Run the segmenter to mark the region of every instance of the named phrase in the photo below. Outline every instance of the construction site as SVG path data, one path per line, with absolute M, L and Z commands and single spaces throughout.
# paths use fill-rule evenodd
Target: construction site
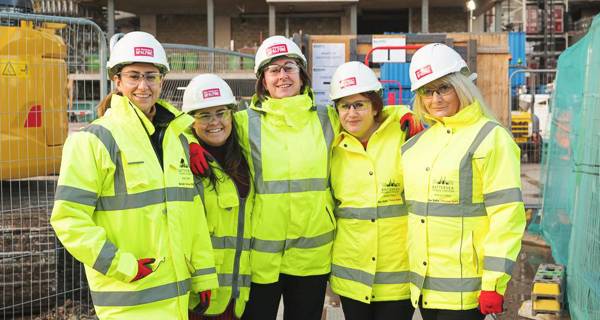
M 338 66 L 349 61 L 362 61 L 379 75 L 385 105 L 412 105 L 414 94 L 410 89 L 409 66 L 415 50 L 429 43 L 443 43 L 455 49 L 478 76 L 475 83 L 500 123 L 510 131 L 521 150 L 521 185 L 527 220 L 525 236 L 504 299 L 504 311 L 485 319 L 557 319 L 600 320 L 600 17 L 600 1 L 584 0 L 330 0 L 174 0 L 167 2 L 156 0 L 0 0 L 0 288 L 0 319 L 97 319 L 83 267 L 61 244 L 50 224 L 65 138 L 98 118 L 96 106 L 112 90 L 106 67 L 109 54 L 109 40 L 114 34 L 140 30 L 155 35 L 165 48 L 170 66 L 160 97 L 181 108 L 184 89 L 195 75 L 214 72 L 229 84 L 242 110 L 247 108 L 255 91 L 254 57 L 261 42 L 270 35 L 283 35 L 297 43 L 306 57 L 317 105 L 331 104 L 328 93 L 331 76 Z M 322 320 L 344 319 L 339 298 L 328 289 Z M 422 319 L 417 311 L 413 320 Z

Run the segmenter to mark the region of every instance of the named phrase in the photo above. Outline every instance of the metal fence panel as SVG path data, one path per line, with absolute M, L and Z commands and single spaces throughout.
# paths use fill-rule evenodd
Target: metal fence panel
M 88 107 L 107 92 L 106 78 L 104 73 L 106 57 L 106 40 L 100 28 L 91 21 L 83 19 L 0 12 L 0 249 L 0 319 L 60 319 L 93 317 L 93 309 L 81 264 L 74 260 L 64 249 L 56 238 L 49 222 L 60 164 L 62 148 L 69 131 L 90 112 Z M 95 83 L 77 83 L 81 78 L 95 79 Z

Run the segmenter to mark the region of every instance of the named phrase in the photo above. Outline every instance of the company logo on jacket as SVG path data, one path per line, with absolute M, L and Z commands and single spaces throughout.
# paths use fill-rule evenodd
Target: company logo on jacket
M 154 57 L 154 49 L 149 47 L 134 47 L 134 56 L 141 56 Z
M 205 99 L 219 97 L 221 96 L 220 89 L 218 88 L 209 88 L 211 89 L 206 89 L 202 91 L 203 98 Z
M 357 84 L 356 77 L 349 77 L 351 78 L 347 78 L 340 81 L 340 89 L 343 89 L 348 87 L 353 86 Z
M 432 190 L 435 192 L 443 194 L 451 194 L 455 192 L 454 183 L 454 181 L 450 180 L 445 176 L 440 176 L 438 180 L 434 180 L 434 184 L 432 186 Z
M 287 45 L 285 44 L 277 44 L 267 48 L 266 51 L 267 55 L 270 56 L 277 54 L 283 53 L 287 53 L 288 52 Z

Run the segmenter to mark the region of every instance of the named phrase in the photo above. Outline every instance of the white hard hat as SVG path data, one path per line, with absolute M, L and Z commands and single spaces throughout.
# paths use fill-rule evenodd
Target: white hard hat
M 139 31 L 124 34 L 117 34 L 112 37 L 110 41 L 110 58 L 107 64 L 109 75 L 111 77 L 118 72 L 120 66 L 135 63 L 149 63 L 154 65 L 159 68 L 162 73 L 169 72 L 169 66 L 164 48 L 151 34 Z
M 468 66 L 461 56 L 453 49 L 444 44 L 438 43 L 433 43 L 424 46 L 415 52 L 410 63 L 409 72 L 411 83 L 411 91 L 414 91 L 423 86 L 446 75 L 461 71 L 466 67 L 468 71 Z M 474 80 L 477 74 L 472 74 L 470 78 Z
M 236 100 L 231 89 L 226 82 L 216 75 L 212 74 L 202 74 L 193 78 L 186 88 L 183 97 L 182 111 L 189 112 L 201 109 L 224 105 L 236 105 Z
M 300 59 L 301 63 L 306 67 L 307 62 L 299 47 L 292 41 L 282 36 L 271 36 L 263 41 L 257 51 L 255 58 L 254 72 L 258 75 L 260 69 L 269 62 L 273 60 L 273 58 L 286 56 L 287 57 Z
M 355 94 L 373 91 L 379 91 L 382 87 L 374 72 L 368 67 L 362 63 L 357 61 L 352 61 L 340 65 L 336 70 L 331 80 L 330 91 L 330 96 L 331 100 L 335 100 Z

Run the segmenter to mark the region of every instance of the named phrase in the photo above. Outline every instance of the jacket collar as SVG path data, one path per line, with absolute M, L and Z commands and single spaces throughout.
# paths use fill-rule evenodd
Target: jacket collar
M 456 128 L 468 126 L 480 120 L 484 116 L 479 102 L 476 99 L 474 102 L 467 106 L 459 110 L 455 115 L 448 117 L 437 118 L 432 116 L 428 114 L 425 115 L 426 118 L 434 123 L 439 123 L 445 127 Z

